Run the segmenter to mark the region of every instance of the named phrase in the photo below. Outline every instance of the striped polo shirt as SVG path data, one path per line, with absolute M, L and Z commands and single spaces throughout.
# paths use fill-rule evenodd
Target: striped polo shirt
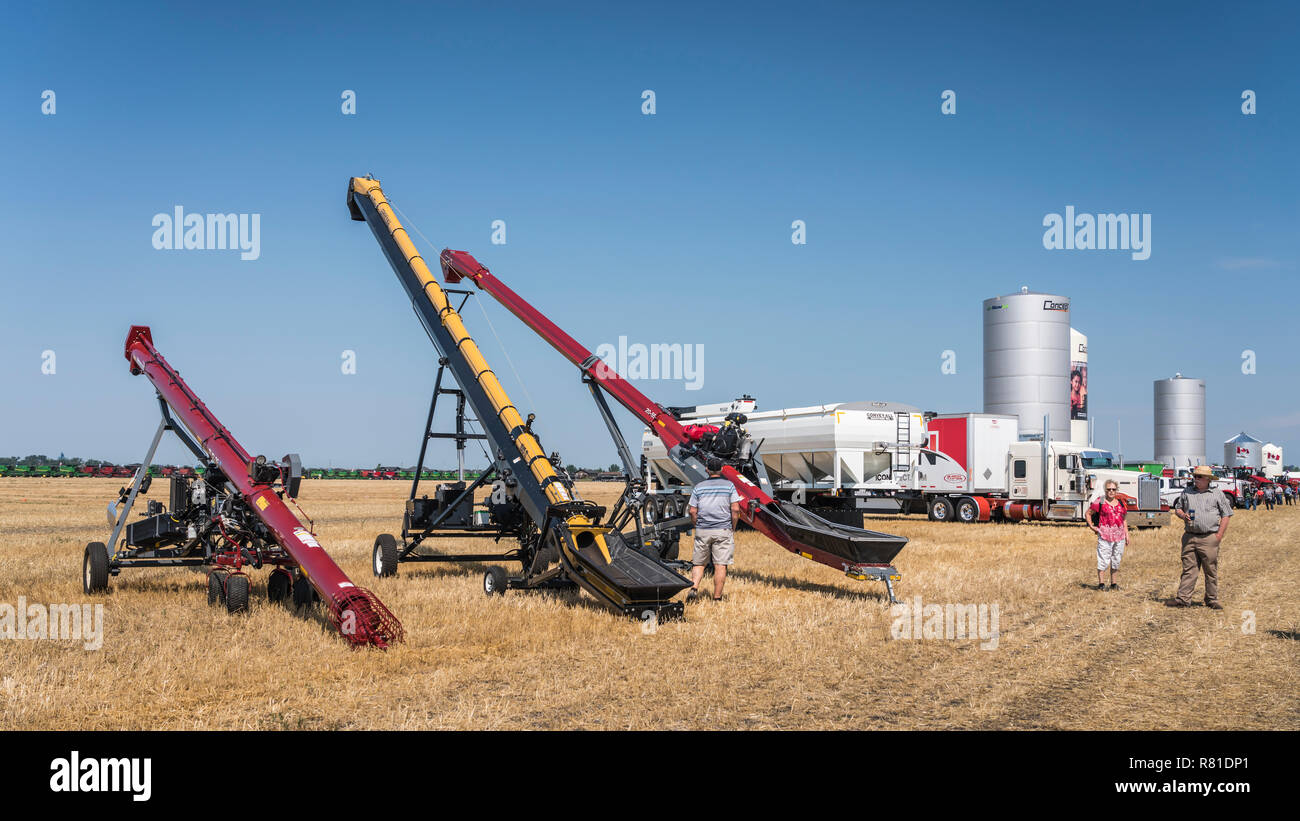
M 702 530 L 730 530 L 732 525 L 730 507 L 732 503 L 742 501 L 741 496 L 732 482 L 726 478 L 718 477 L 707 479 L 695 485 L 690 496 L 689 505 L 697 509 L 696 528 Z

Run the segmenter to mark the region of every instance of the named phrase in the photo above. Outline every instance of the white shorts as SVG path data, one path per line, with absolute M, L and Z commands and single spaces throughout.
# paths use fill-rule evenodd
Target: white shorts
M 1117 541 L 1113 542 L 1105 540 L 1098 537 L 1097 554 L 1098 560 L 1097 567 L 1098 571 L 1103 571 L 1109 568 L 1115 570 L 1119 570 L 1125 543 L 1124 541 Z

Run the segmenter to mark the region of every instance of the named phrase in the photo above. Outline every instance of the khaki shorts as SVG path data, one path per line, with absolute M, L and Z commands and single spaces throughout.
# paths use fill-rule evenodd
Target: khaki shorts
M 703 566 L 709 564 L 711 559 L 713 565 L 729 566 L 733 564 L 734 558 L 734 545 L 733 532 L 729 529 L 706 530 L 696 529 L 694 535 L 694 541 L 693 566 Z

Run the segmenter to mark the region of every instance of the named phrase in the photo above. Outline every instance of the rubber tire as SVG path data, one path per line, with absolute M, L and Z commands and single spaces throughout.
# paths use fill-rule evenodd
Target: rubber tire
M 225 586 L 226 590 L 226 601 L 227 609 L 230 614 L 240 614 L 248 611 L 250 588 L 251 584 L 249 577 L 241 573 L 232 573 L 227 577 Z
M 975 523 L 979 521 L 980 510 L 976 501 L 969 497 L 964 497 L 958 500 L 954 510 L 955 520 L 961 523 Z
M 291 597 L 292 577 L 287 573 L 276 570 L 270 574 L 267 583 L 267 596 L 269 601 L 277 603 L 287 603 Z
M 313 587 L 305 576 L 299 576 L 294 582 L 292 588 L 292 601 L 295 608 L 299 608 L 312 605 L 316 599 L 316 595 Z
M 485 574 L 483 580 L 483 586 L 485 594 L 489 596 L 496 595 L 504 595 L 508 585 L 507 576 L 505 569 L 499 566 L 492 566 Z
M 376 577 L 384 577 L 395 576 L 398 571 L 398 551 L 395 538 L 390 534 L 381 534 L 376 537 L 372 552 L 372 571 Z
M 225 587 L 224 580 L 225 572 L 216 570 L 211 570 L 208 575 L 208 605 L 216 605 L 225 601 Z
M 929 520 L 939 522 L 949 522 L 953 520 L 954 516 L 954 512 L 952 503 L 947 497 L 937 497 L 933 499 L 929 508 Z
M 688 514 L 688 506 L 689 499 L 682 494 L 675 494 L 674 501 L 675 501 L 673 514 L 672 518 L 682 518 Z
M 91 542 L 86 546 L 83 558 L 83 590 L 87 595 L 102 592 L 108 590 L 109 569 L 108 554 L 105 544 L 98 542 Z

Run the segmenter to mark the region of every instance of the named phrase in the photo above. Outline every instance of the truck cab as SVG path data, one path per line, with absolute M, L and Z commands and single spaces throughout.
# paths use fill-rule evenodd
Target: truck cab
M 1130 509 L 1143 511 L 1142 524 L 1156 524 L 1156 516 L 1146 517 L 1145 513 L 1157 513 L 1161 509 L 1159 480 L 1145 473 L 1118 469 L 1112 452 L 1066 442 L 1053 441 L 1047 444 L 1047 467 L 1043 465 L 1043 443 L 1036 441 L 1013 442 L 1008 453 L 1007 486 L 1010 499 L 1046 503 L 1044 518 L 1051 520 L 1084 520 L 1089 504 L 1103 496 L 1105 483 L 1113 480 L 1118 484 L 1120 493 L 1129 498 Z

